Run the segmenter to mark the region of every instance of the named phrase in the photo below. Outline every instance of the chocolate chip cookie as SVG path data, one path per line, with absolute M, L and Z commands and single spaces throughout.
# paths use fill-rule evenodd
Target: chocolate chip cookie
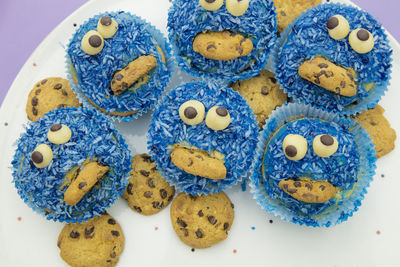
M 115 266 L 124 248 L 124 236 L 121 227 L 114 218 L 107 214 L 104 214 L 100 217 L 96 217 L 93 219 L 86 222 L 74 224 L 71 223 L 64 226 L 58 238 L 57 246 L 60 248 L 60 255 L 65 262 L 71 266 L 100 267 L 106 267 Z
M 274 74 L 266 70 L 262 70 L 259 75 L 255 77 L 250 79 L 237 82 L 233 84 L 232 88 L 240 93 L 247 101 L 253 110 L 261 128 L 265 123 L 265 121 L 275 108 L 284 104 L 287 100 L 287 95 L 280 88 L 278 84 Z
M 52 110 L 57 108 L 72 107 L 79 107 L 80 104 L 76 96 L 67 80 L 62 78 L 56 77 L 51 77 L 42 80 L 36 83 L 33 89 L 29 92 L 28 100 L 26 106 L 26 111 L 28 119 L 32 121 L 36 121 L 45 114 Z
M 144 215 L 151 215 L 157 213 L 167 206 L 173 198 L 175 191 L 174 187 L 169 185 L 159 172 L 148 154 L 139 154 L 132 158 L 132 171 L 129 179 L 129 183 L 126 190 L 124 191 L 123 196 L 128 202 L 129 207 L 134 211 Z
M 377 159 L 387 154 L 393 150 L 395 146 L 396 134 L 395 130 L 391 128 L 389 121 L 383 116 L 385 109 L 378 104 L 375 108 L 364 111 L 356 116 L 355 115 L 355 120 L 363 126 L 369 134 L 375 146 L 375 149 L 377 153 Z
M 175 198 L 171 205 L 170 214 L 172 225 L 176 233 L 182 242 L 193 248 L 208 248 L 226 239 L 234 218 L 234 214 L 233 205 L 225 193 L 221 192 L 210 195 L 194 196 L 182 193 Z
M 277 19 L 278 29 L 279 32 L 283 32 L 288 25 L 292 23 L 300 14 L 308 9 L 321 3 L 321 0 L 273 0 L 274 4 L 276 8 Z

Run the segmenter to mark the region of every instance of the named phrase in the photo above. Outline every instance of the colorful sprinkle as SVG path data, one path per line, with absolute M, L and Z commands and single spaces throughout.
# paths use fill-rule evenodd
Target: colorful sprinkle
M 32 64 L 34 68 L 35 67 L 38 65 L 35 63 Z
M 8 123 L 6 122 L 5 121 L 4 126 L 8 126 Z
M 23 219 L 20 217 L 18 217 L 17 220 L 20 221 Z
M 156 231 L 159 229 L 157 226 L 153 229 Z
M 384 178 L 386 176 L 383 174 L 381 174 L 381 178 Z
M 378 235 L 382 234 L 381 233 L 379 230 L 375 233 Z
M 236 248 L 235 250 L 234 248 L 233 253 L 236 254 L 237 252 Z
M 253 227 L 251 227 L 252 230 L 256 230 L 255 229 L 254 225 Z

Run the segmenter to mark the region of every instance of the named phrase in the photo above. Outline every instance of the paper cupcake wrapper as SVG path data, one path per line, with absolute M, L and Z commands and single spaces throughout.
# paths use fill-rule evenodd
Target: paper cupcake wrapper
M 337 111 L 346 116 L 355 115 L 369 109 L 374 108 L 385 94 L 390 84 L 392 69 L 390 69 L 388 75 L 388 80 L 383 83 L 379 86 L 374 86 L 370 91 L 368 96 L 361 101 L 359 101 L 355 104 L 350 104 L 344 107 L 342 111 Z M 271 53 L 271 57 L 268 65 L 271 71 L 276 74 L 277 67 L 279 63 L 280 55 L 284 45 L 294 26 L 297 21 L 303 18 L 310 9 L 307 9 L 292 22 L 284 31 L 280 36 L 277 41 Z M 293 92 L 286 89 L 284 84 L 277 78 L 277 83 L 291 99 L 295 102 L 303 103 L 305 101 L 297 97 Z M 334 1 L 329 1 L 323 0 L 320 5 L 330 3 L 346 7 L 350 6 L 361 10 L 363 10 L 356 6 L 347 4 L 342 1 L 338 0 Z M 329 112 L 337 112 L 335 111 L 326 109 L 322 106 L 318 106 L 317 108 L 325 110 Z M 391 66 L 393 61 L 393 57 L 390 57 L 390 62 L 388 62 Z M 386 33 L 385 40 L 388 42 Z M 311 103 L 307 103 L 305 104 L 312 105 Z M 313 9 L 319 6 L 319 5 L 312 8 Z
M 161 31 L 151 24 L 144 19 L 128 12 L 123 12 L 129 15 L 137 22 L 146 24 L 148 30 L 154 38 L 163 51 L 164 56 L 166 61 L 167 68 L 169 72 L 168 82 L 167 82 L 165 87 L 161 93 L 164 92 L 168 87 L 170 91 L 171 89 L 169 83 L 176 70 L 175 59 L 172 53 L 171 46 L 167 39 Z M 66 65 L 66 69 L 67 77 L 71 84 L 72 89 L 75 91 L 79 100 L 85 108 L 100 110 L 90 102 L 85 96 L 80 85 L 76 83 L 74 78 L 72 67 L 71 69 L 72 63 L 67 52 L 65 58 Z M 101 113 L 113 121 L 122 122 L 128 122 L 134 119 L 138 118 L 149 111 L 154 109 L 155 102 L 144 108 L 139 109 L 137 113 L 127 116 L 121 116 L 113 115 L 101 111 Z M 82 25 L 86 24 L 90 20 L 88 19 L 82 23 Z M 110 14 L 118 14 L 118 12 L 110 12 Z M 73 37 L 71 37 L 68 43 L 71 43 Z M 162 96 L 160 95 L 158 99 Z
M 25 130 L 15 144 L 16 149 L 11 168 L 13 172 L 13 182 L 22 200 L 33 210 L 44 217 L 48 220 L 57 221 L 67 223 L 79 223 L 89 220 L 95 216 L 99 216 L 117 200 L 122 194 L 128 183 L 129 173 L 131 170 L 131 158 L 130 151 L 125 141 L 116 128 L 102 113 L 94 109 L 78 108 L 66 108 L 73 112 L 81 111 L 88 115 L 99 123 L 106 123 L 108 128 L 112 131 L 120 152 L 119 153 L 124 160 L 119 162 L 117 166 L 112 166 L 111 170 L 118 173 L 102 179 L 102 189 L 92 191 L 95 187 L 88 192 L 76 206 L 72 207 L 62 203 L 63 199 L 63 193 L 57 189 L 59 181 L 52 173 L 45 179 L 46 184 L 39 193 L 38 186 L 34 184 L 35 178 L 33 176 L 31 183 L 25 183 L 19 172 L 24 168 L 32 168 L 23 164 L 26 153 L 26 145 L 21 146 L 21 141 L 28 128 L 33 127 L 42 127 L 45 123 L 48 117 L 56 116 L 65 109 L 59 109 L 51 111 L 41 118 L 36 122 L 30 122 L 24 126 Z M 116 187 L 109 183 L 116 178 L 119 180 Z M 31 193 L 27 194 L 27 192 L 34 192 L 40 195 L 33 197 Z M 79 162 L 84 160 L 77 156 Z M 76 155 L 72 154 L 68 156 L 72 158 Z M 30 139 L 23 142 L 32 142 Z M 85 123 L 79 121 L 76 123 Z M 115 152 L 106 152 L 110 154 Z M 49 197 L 44 200 L 43 197 Z M 41 178 L 42 183 L 44 178 Z M 82 201 L 85 201 L 83 205 Z
M 261 207 L 263 209 L 286 221 L 314 227 L 326 227 L 333 226 L 347 220 L 360 206 L 368 187 L 374 176 L 376 167 L 376 160 L 374 146 L 366 131 L 358 124 L 354 121 L 343 117 L 338 114 L 328 112 L 303 104 L 290 103 L 275 110 L 267 121 L 260 136 L 258 146 L 256 152 L 256 160 L 252 167 L 252 174 L 250 178 L 250 186 L 253 197 Z M 360 155 L 360 163 L 357 175 L 358 180 L 351 190 L 345 190 L 340 194 L 343 200 L 340 206 L 336 204 L 328 207 L 321 213 L 307 216 L 292 212 L 285 208 L 282 201 L 278 199 L 271 199 L 266 193 L 263 181 L 263 175 L 261 171 L 263 155 L 271 137 L 279 128 L 288 122 L 297 120 L 303 118 L 317 118 L 323 121 L 327 121 L 332 122 L 344 127 L 348 128 L 353 135 Z

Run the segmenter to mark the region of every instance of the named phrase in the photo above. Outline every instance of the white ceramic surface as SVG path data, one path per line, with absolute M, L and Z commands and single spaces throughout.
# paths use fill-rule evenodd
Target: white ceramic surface
M 335 266 L 399 266 L 398 253 L 400 238 L 400 216 L 398 192 L 400 188 L 400 167 L 399 160 L 400 152 L 398 148 L 394 152 L 378 160 L 377 174 L 360 209 L 349 221 L 332 228 L 307 228 L 282 221 L 260 209 L 248 191 L 242 192 L 239 186 L 227 192 L 235 206 L 235 220 L 227 240 L 209 249 L 194 251 L 179 241 L 171 226 L 168 207 L 157 215 L 145 217 L 131 211 L 123 200 L 119 200 L 108 212 L 120 222 L 125 235 L 126 245 L 118 266 L 172 266 L 176 267 L 185 266 Z M 74 31 L 74 23 L 79 24 L 96 13 L 108 10 L 126 10 L 145 18 L 166 33 L 167 10 L 170 4 L 168 0 L 121 0 L 117 1 L 103 0 L 90 1 L 65 20 L 42 42 L 23 67 L 14 82 L 0 110 L 0 266 L 67 266 L 59 256 L 59 250 L 56 245 L 58 235 L 63 225 L 45 219 L 28 208 L 19 197 L 12 183 L 10 165 L 15 149 L 14 142 L 23 130 L 23 125 L 27 122 L 25 108 L 28 92 L 38 80 L 46 77 L 57 76 L 65 77 L 64 64 L 64 45 Z M 387 110 L 385 114 L 397 132 L 400 133 L 400 107 L 398 103 L 400 96 L 400 47 L 392 37 L 391 42 L 394 52 L 394 60 L 392 85 L 380 104 Z M 147 151 L 145 136 L 151 113 L 139 119 L 118 125 L 134 154 Z

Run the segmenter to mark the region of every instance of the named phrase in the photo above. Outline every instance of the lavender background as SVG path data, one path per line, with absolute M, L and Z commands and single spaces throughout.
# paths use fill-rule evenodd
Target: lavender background
M 60 23 L 75 10 L 88 0 L 0 0 L 0 104 L 2 103 L 7 92 L 20 69 L 31 54 L 44 38 Z M 353 2 L 368 11 L 380 21 L 397 40 L 400 40 L 400 28 L 397 21 L 397 12 L 400 5 L 400 0 L 353 0 Z

